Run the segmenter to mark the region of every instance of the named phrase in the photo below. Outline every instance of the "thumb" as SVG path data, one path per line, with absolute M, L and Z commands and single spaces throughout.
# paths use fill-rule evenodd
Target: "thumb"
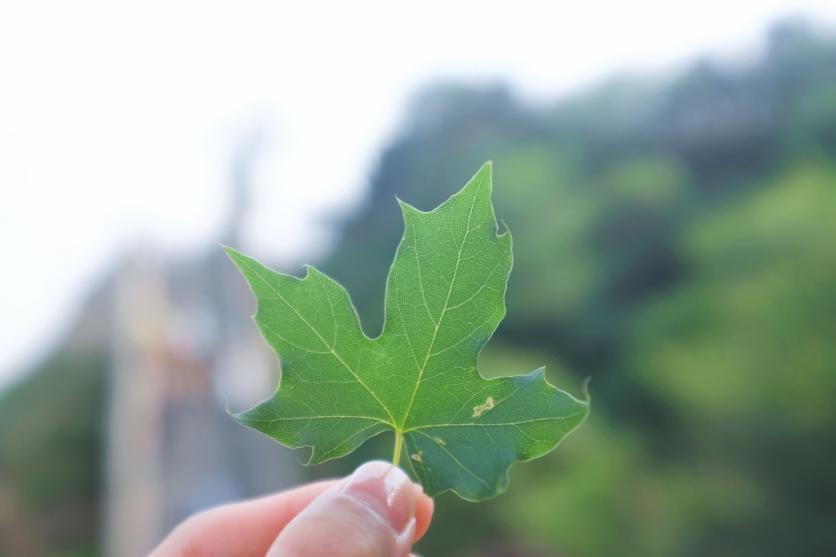
M 349 477 L 322 493 L 288 524 L 274 542 L 266 557 L 407 557 L 416 535 L 416 502 L 421 491 L 402 470 L 387 462 L 375 461 L 364 464 Z

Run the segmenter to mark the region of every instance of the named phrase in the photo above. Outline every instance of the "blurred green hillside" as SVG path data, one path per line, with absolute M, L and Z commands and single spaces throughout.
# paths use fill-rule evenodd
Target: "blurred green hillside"
M 384 279 L 403 226 L 394 195 L 427 210 L 442 201 L 487 159 L 495 160 L 495 205 L 515 237 L 515 264 L 508 290 L 508 315 L 482 365 L 499 373 L 518 373 L 552 362 L 554 382 L 576 392 L 583 377 L 592 376 L 593 419 L 549 458 L 513 469 L 510 492 L 489 504 L 473 506 L 446 496 L 439 504 L 440 515 L 422 550 L 431 555 L 697 556 L 836 555 L 836 444 L 836 43 L 821 40 L 801 24 L 789 22 L 773 28 L 763 57 L 744 66 L 699 62 L 666 83 L 622 78 L 545 109 L 530 108 L 506 89 L 441 85 L 422 94 L 411 106 L 403 133 L 382 155 L 366 206 L 342 225 L 343 235 L 323 268 L 348 287 L 372 335 L 381 325 Z
M 584 377 L 592 376 L 593 413 L 590 421 L 547 458 L 513 467 L 508 494 L 476 506 L 446 495 L 438 501 L 435 524 L 418 552 L 438 557 L 781 556 L 836 555 L 836 218 L 836 42 L 794 21 L 775 26 L 759 59 L 727 65 L 702 60 L 666 80 L 623 77 L 550 106 L 530 106 L 506 88 L 441 84 L 420 94 L 410 107 L 400 135 L 382 152 L 365 204 L 341 224 L 337 244 L 320 266 L 348 288 L 371 335 L 382 323 L 384 280 L 403 226 L 395 195 L 424 210 L 434 206 L 463 184 L 485 159 L 495 160 L 495 209 L 514 234 L 515 264 L 508 290 L 508 316 L 481 359 L 487 374 L 523 373 L 546 363 L 553 382 L 577 394 Z M 13 528 L 1 513 L 10 500 L 28 513 L 17 520 L 43 535 L 44 546 L 19 553 L 0 542 L 0 554 L 87 555 L 96 547 L 95 520 L 101 488 L 96 482 L 102 363 L 74 357 L 66 366 L 58 356 L 0 398 L 0 527 Z M 72 500 L 88 520 L 71 535 L 54 525 Z M 55 459 L 67 463 L 61 477 L 42 477 L 38 463 Z M 345 463 L 328 465 L 313 473 L 333 472 L 373 453 L 367 449 Z

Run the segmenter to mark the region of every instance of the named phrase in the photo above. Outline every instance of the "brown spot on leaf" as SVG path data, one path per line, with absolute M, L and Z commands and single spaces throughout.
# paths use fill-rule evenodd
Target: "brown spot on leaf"
M 481 416 L 485 413 L 494 408 L 495 404 L 493 397 L 488 396 L 486 400 L 483 404 L 475 406 L 473 410 L 472 418 L 477 418 Z

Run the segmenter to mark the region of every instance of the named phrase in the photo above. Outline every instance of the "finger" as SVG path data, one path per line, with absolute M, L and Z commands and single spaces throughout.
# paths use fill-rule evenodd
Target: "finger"
M 330 487 L 320 495 L 286 526 L 269 551 L 268 557 L 407 557 L 418 533 L 418 518 L 422 520 L 422 530 L 426 531 L 432 511 L 432 503 L 408 477 L 402 470 L 387 462 L 375 461 L 363 465 L 344 481 Z
M 429 528 L 434 510 L 434 500 L 428 496 L 424 494 L 423 490 L 419 485 L 415 484 L 416 494 L 416 510 L 415 515 L 416 519 L 415 542 L 421 539 L 426 533 Z
M 225 505 L 200 513 L 188 519 L 174 530 L 150 556 L 155 557 L 180 557 L 184 556 L 219 557 L 262 557 L 284 527 L 315 498 L 331 486 L 337 484 L 336 479 L 310 484 L 299 488 L 249 501 Z

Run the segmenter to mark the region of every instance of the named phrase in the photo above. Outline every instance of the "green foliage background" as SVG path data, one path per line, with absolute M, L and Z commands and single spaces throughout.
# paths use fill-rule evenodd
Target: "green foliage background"
M 499 373 L 523 372 L 536 363 L 549 362 L 556 383 L 574 387 L 591 374 L 594 412 L 586 427 L 544 460 L 514 467 L 508 495 L 476 507 L 448 497 L 439 502 L 440 515 L 422 550 L 431 555 L 653 555 L 825 555 L 836 550 L 836 483 L 831 466 L 836 460 L 836 172 L 836 47 L 789 23 L 773 30 L 766 57 L 749 67 L 730 69 L 702 62 L 665 84 L 619 79 L 550 108 L 532 109 L 503 88 L 483 89 L 441 85 L 414 102 L 405 131 L 382 156 L 368 205 L 344 224 L 344 234 L 323 268 L 348 287 L 366 323 L 380 322 L 383 282 L 401 227 L 394 195 L 421 207 L 432 207 L 489 157 L 495 160 L 495 205 L 515 235 L 515 266 L 508 289 L 508 315 L 482 364 Z
M 508 315 L 480 363 L 492 374 L 522 373 L 545 363 L 553 381 L 577 393 L 584 376 L 592 376 L 593 414 L 584 427 L 547 458 L 512 468 L 510 490 L 499 498 L 476 506 L 443 495 L 434 526 L 419 552 L 436 556 L 735 556 L 832 555 L 836 550 L 836 403 L 836 44 L 792 22 L 774 28 L 762 60 L 732 69 L 701 61 L 666 82 L 621 78 L 551 106 L 530 106 L 504 88 L 438 85 L 415 99 L 399 137 L 382 152 L 365 205 L 340 225 L 340 237 L 321 267 L 348 288 L 371 335 L 381 324 L 384 280 L 403 226 L 394 195 L 422 209 L 433 207 L 458 188 L 487 159 L 495 160 L 495 207 L 515 235 L 515 267 L 509 284 Z M 98 415 L 99 364 L 73 359 L 61 378 L 77 388 L 59 393 L 42 387 L 54 373 L 54 362 L 0 399 L 0 477 L 24 478 L 12 484 L 1 482 L 0 503 L 22 499 L 29 514 L 19 522 L 40 530 L 48 554 L 87 554 L 96 541 Z M 69 500 L 79 503 L 91 519 L 81 528 L 61 529 Z M 369 456 L 389 453 L 366 447 L 344 462 L 315 469 L 316 475 L 339 472 Z M 63 477 L 40 478 L 36 461 L 49 458 L 68 462 Z M 53 423 L 27 409 L 54 403 Z

